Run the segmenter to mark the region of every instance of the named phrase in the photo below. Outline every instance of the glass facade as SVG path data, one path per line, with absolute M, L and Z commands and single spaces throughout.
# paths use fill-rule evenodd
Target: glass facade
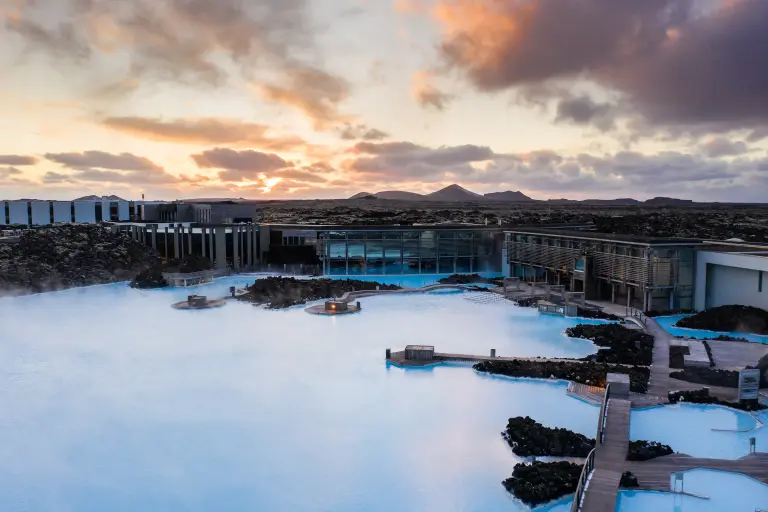
M 387 275 L 477 273 L 484 272 L 501 272 L 501 257 L 502 235 L 491 231 L 455 230 L 425 230 L 371 231 L 357 230 L 353 231 L 332 231 L 319 233 L 319 241 L 323 258 L 323 272 L 328 275 Z

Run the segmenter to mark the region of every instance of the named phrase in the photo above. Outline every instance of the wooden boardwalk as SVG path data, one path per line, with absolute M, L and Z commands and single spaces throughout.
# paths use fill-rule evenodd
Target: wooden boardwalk
M 578 363 L 581 361 L 569 359 L 548 358 L 534 357 L 508 357 L 498 356 L 494 357 L 466 354 L 444 353 L 435 352 L 432 360 L 409 360 L 405 359 L 405 351 L 392 351 L 389 360 L 393 363 L 403 366 L 426 366 L 443 362 L 469 362 L 473 363 L 487 361 L 501 361 L 505 362 L 518 361 L 549 362 L 557 362 Z
M 665 330 L 661 326 L 654 318 L 650 317 L 644 316 L 643 324 L 644 324 L 648 333 L 654 336 L 654 344 L 650 378 L 647 394 L 667 398 L 669 391 L 669 352 L 670 342 L 673 337 Z
M 603 442 L 597 444 L 595 460 L 595 469 L 592 474 L 583 497 L 582 508 L 583 512 L 615 512 L 616 503 L 621 475 L 625 469 L 628 445 L 631 404 L 630 400 L 609 397 L 606 414 L 606 422 Z
M 598 406 L 602 404 L 603 399 L 605 392 L 605 388 L 587 385 L 574 382 L 569 382 L 567 392 L 569 395 Z M 657 397 L 657 396 L 631 392 L 629 398 L 633 408 L 640 408 L 651 407 L 668 403 L 667 397 Z
M 627 462 L 627 469 L 637 476 L 640 490 L 670 491 L 671 473 L 698 468 L 703 468 L 742 473 L 763 482 L 768 483 L 768 453 L 757 453 L 748 455 L 736 460 L 729 460 L 698 458 L 691 457 L 683 454 L 673 454 L 642 462 Z

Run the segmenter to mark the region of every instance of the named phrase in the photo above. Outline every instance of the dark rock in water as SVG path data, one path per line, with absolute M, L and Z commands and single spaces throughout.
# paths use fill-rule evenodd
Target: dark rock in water
M 622 475 L 620 481 L 619 486 L 623 488 L 635 488 L 639 487 L 639 484 L 637 478 L 633 473 L 629 471 L 625 471 Z
M 155 266 L 141 272 L 131 281 L 130 285 L 132 288 L 145 289 L 154 289 L 166 287 L 169 285 L 162 276 L 163 269 L 159 266 Z
M 161 273 L 190 273 L 210 270 L 212 267 L 210 259 L 193 255 L 187 255 L 181 259 L 173 259 L 163 264 L 157 264 L 139 273 L 132 281 L 130 286 L 134 288 L 145 289 L 152 289 L 166 287 L 168 284 L 163 277 Z
M 543 462 L 535 461 L 531 464 L 516 463 L 511 477 L 502 482 L 506 490 L 531 507 L 557 499 L 561 497 L 575 492 L 582 471 L 583 465 L 563 461 L 555 462 Z
M 647 389 L 650 372 L 647 367 L 619 365 L 594 362 L 578 362 L 515 360 L 507 361 L 489 360 L 474 364 L 473 368 L 477 371 L 513 377 L 524 377 L 548 379 L 552 378 L 572 381 L 588 385 L 601 387 L 605 386 L 607 373 L 621 373 L 630 375 L 630 390 L 634 392 L 645 393 Z
M 602 324 L 598 325 L 580 324 L 566 329 L 566 335 L 575 338 L 587 339 L 599 346 L 609 348 L 601 349 L 595 354 L 588 356 L 583 360 L 612 363 L 642 365 L 647 366 L 652 363 L 652 355 L 654 340 L 652 336 L 641 331 L 628 329 L 620 324 Z
M 579 307 L 578 308 L 577 316 L 584 318 L 597 319 L 601 319 L 615 321 L 622 321 L 623 318 L 613 314 L 607 313 L 601 310 L 591 309 L 587 309 Z
M 253 285 L 246 288 L 246 293 L 237 297 L 238 300 L 265 305 L 271 309 L 285 308 L 315 300 L 327 299 L 340 296 L 347 292 L 365 290 L 398 290 L 399 286 L 382 284 L 374 281 L 319 279 L 300 279 L 281 277 L 269 277 L 256 280 Z
M 670 392 L 668 396 L 670 403 L 676 403 L 683 402 L 699 404 L 713 404 L 726 406 L 746 411 L 757 411 L 767 409 L 756 400 L 743 400 L 739 402 L 729 402 L 710 395 L 708 389 L 700 389 L 694 390 Z
M 702 367 L 689 367 L 679 371 L 670 373 L 670 377 L 681 380 L 694 383 L 723 387 L 738 388 L 739 373 L 736 371 L 724 370 Z
M 676 324 L 677 327 L 715 331 L 752 333 L 767 335 L 768 331 L 768 311 L 750 306 L 734 305 L 727 305 L 709 309 L 679 320 Z
M 627 454 L 627 460 L 632 461 L 646 461 L 658 457 L 672 454 L 674 452 L 670 446 L 652 441 L 640 440 L 638 441 L 630 441 Z
M 114 233 L 108 228 L 102 225 L 67 224 L 24 231 L 16 244 L 0 244 L 0 291 L 14 294 L 33 293 L 64 289 L 68 288 L 129 280 L 142 271 L 160 263 L 160 256 L 156 251 L 142 243 L 134 240 L 126 233 Z
M 510 418 L 506 429 L 501 436 L 508 442 L 514 453 L 520 456 L 549 456 L 572 457 L 586 457 L 595 445 L 595 440 L 590 439 L 585 436 L 563 428 L 552 428 L 546 427 L 527 416 Z
M 486 283 L 495 283 L 501 279 L 493 278 L 485 278 L 476 273 L 472 274 L 453 274 L 445 278 L 441 278 L 438 282 L 441 284 L 463 284 Z

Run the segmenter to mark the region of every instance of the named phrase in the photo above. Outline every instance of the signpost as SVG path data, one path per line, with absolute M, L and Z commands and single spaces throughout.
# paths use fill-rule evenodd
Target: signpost
M 757 400 L 758 398 L 759 385 L 760 381 L 760 369 L 744 369 L 739 372 L 738 395 L 739 400 Z

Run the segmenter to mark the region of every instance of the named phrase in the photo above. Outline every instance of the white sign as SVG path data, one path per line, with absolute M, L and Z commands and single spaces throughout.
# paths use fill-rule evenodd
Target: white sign
M 758 395 L 760 380 L 760 369 L 744 369 L 739 372 L 738 396 L 739 400 L 753 399 L 757 399 Z

